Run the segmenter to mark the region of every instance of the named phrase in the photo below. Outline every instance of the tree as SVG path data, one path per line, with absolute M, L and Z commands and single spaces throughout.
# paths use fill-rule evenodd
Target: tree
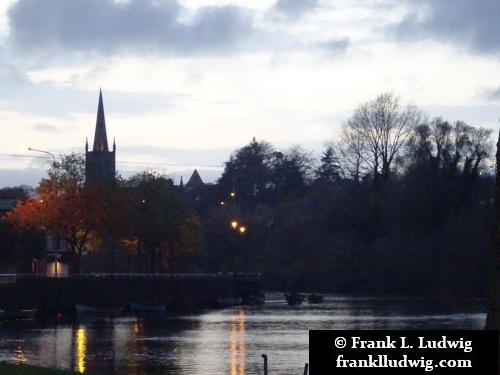
M 188 214 L 179 195 L 174 190 L 173 181 L 166 176 L 151 172 L 145 171 L 132 176 L 124 182 L 126 200 L 127 230 L 129 242 L 135 243 L 139 262 L 141 249 L 144 248 L 149 260 L 149 272 L 155 273 L 162 263 L 166 263 L 167 269 L 175 270 L 175 262 L 182 251 L 193 252 L 200 242 L 197 236 L 199 232 L 199 224 L 194 213 Z
M 340 163 L 338 155 L 337 155 L 333 144 L 328 144 L 320 160 L 321 164 L 319 166 L 315 171 L 316 179 L 321 182 L 327 182 L 329 183 L 339 181 L 343 176 L 343 172 Z
M 451 175 L 461 175 L 477 176 L 484 161 L 488 159 L 492 150 L 492 142 L 491 140 L 492 130 L 479 127 L 477 128 L 469 125 L 462 121 L 457 121 L 451 124 L 440 117 L 436 117 L 430 123 L 418 125 L 409 141 L 412 158 L 416 163 L 425 163 L 434 168 L 446 170 Z
M 400 104 L 400 97 L 390 93 L 383 93 L 373 100 L 362 104 L 355 110 L 353 115 L 342 125 L 341 138 L 346 145 L 345 149 L 357 156 L 355 167 L 356 178 L 361 166 L 357 163 L 361 161 L 370 172 L 375 184 L 389 179 L 392 171 L 392 164 L 416 126 L 420 124 L 424 118 L 423 114 L 416 106 L 409 104 L 404 106 Z
M 65 240 L 68 249 L 76 258 L 75 271 L 80 272 L 80 260 L 83 248 L 91 231 L 95 226 L 95 214 L 93 210 L 97 205 L 92 204 L 100 195 L 83 189 L 85 178 L 85 160 L 82 154 L 73 154 L 67 155 L 61 155 L 59 161 L 51 162 L 51 167 L 48 171 L 49 178 L 42 179 L 36 191 L 39 198 L 31 198 L 18 205 L 15 211 L 9 212 L 7 217 L 15 226 L 19 230 L 43 230 L 55 233 L 54 238 L 60 237 Z
M 271 144 L 265 141 L 257 141 L 254 137 L 249 144 L 235 151 L 230 157 L 229 161 L 225 163 L 224 171 L 218 181 L 218 185 L 221 190 L 227 194 L 234 193 L 237 200 L 241 203 L 245 203 L 254 202 L 266 196 L 269 189 L 272 178 L 272 166 L 274 149 Z
M 492 244 L 490 254 L 490 271 L 489 290 L 487 310 L 487 316 L 485 328 L 491 330 L 500 330 L 500 243 L 500 162 L 500 132 L 499 134 L 496 155 L 496 173 L 494 199 L 494 212 L 492 226 Z
M 304 193 L 306 188 L 310 183 L 312 179 L 313 162 L 313 158 L 310 152 L 303 150 L 300 146 L 296 145 L 283 152 L 278 151 L 273 153 L 272 165 L 272 178 L 269 186 L 272 193 L 272 197 L 273 201 L 289 196 L 291 194 L 296 194 L 300 195 Z

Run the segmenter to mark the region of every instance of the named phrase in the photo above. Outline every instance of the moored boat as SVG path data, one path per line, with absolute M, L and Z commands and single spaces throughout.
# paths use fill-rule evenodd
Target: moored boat
M 0 310 L 0 319 L 29 319 L 34 318 L 37 312 L 37 309 L 9 309 L 7 310 Z
M 315 304 L 322 303 L 324 300 L 324 296 L 320 294 L 314 293 L 312 293 L 308 295 L 307 298 L 308 303 Z
M 288 304 L 292 306 L 296 305 L 300 305 L 305 299 L 305 297 L 303 294 L 295 293 L 284 293 L 285 298 Z

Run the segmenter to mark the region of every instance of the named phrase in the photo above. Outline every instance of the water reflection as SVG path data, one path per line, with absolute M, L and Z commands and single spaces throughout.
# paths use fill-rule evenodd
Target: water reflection
M 16 346 L 14 351 L 14 355 L 13 359 L 16 364 L 22 364 L 27 362 L 27 359 L 24 353 L 23 349 L 25 340 L 21 339 L 17 339 L 19 340 L 16 340 Z
M 78 366 L 78 370 L 81 374 L 85 372 L 85 365 L 86 345 L 86 341 L 85 330 L 81 328 L 80 327 L 77 331 L 77 352 Z
M 231 375 L 245 375 L 245 311 L 241 308 L 238 315 L 231 316 Z
M 202 312 L 196 314 L 179 316 L 162 315 L 140 316 L 117 315 L 113 316 L 89 316 L 53 322 L 33 321 L 0 321 L 0 360 L 69 369 L 83 373 L 146 375 L 156 373 L 175 375 L 216 375 L 223 374 L 240 375 L 261 374 L 263 367 L 262 354 L 268 354 L 270 373 L 300 374 L 308 360 L 308 329 L 482 329 L 485 321 L 484 301 L 456 301 L 456 304 L 412 299 L 381 299 L 328 296 L 323 304 L 317 305 L 304 304 L 294 307 L 288 306 L 281 295 L 276 294 L 274 300 L 272 294 L 264 305 Z

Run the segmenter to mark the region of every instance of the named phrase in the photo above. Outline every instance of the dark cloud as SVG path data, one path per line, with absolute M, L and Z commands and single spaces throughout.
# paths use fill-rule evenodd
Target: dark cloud
M 319 43 L 319 47 L 324 49 L 333 54 L 339 54 L 345 52 L 347 48 L 348 48 L 350 44 L 350 40 L 348 38 L 344 38 L 342 39 L 338 39 L 330 40 L 325 42 Z
M 238 42 L 246 38 L 252 31 L 252 13 L 247 9 L 234 6 L 209 6 L 199 8 L 194 14 L 190 14 L 179 4 L 178 0 L 133 0 L 123 3 L 117 3 L 111 0 L 92 0 L 78 1 L 56 0 L 19 0 L 12 5 L 8 12 L 10 31 L 10 43 L 23 52 L 39 52 L 46 51 L 47 55 L 60 49 L 107 54 L 128 52 L 133 53 L 160 53 L 178 55 L 189 55 L 201 53 L 220 53 L 235 49 Z
M 427 13 L 424 17 L 417 17 L 415 13 L 408 16 L 392 30 L 396 33 L 396 37 L 403 40 L 412 40 L 426 38 L 438 39 L 444 42 L 466 47 L 474 52 L 496 54 L 500 53 L 500 2 L 496 0 L 482 0 L 478 1 L 462 0 L 426 0 L 418 3 L 408 2 L 411 7 L 418 7 Z
M 493 90 L 488 90 L 487 97 L 488 100 L 493 101 L 500 101 L 500 87 L 497 88 Z
M 476 100 L 482 101 L 493 102 L 500 102 L 500 86 L 496 88 L 489 87 L 487 88 L 478 88 L 474 96 Z
M 299 18 L 304 14 L 314 9 L 318 4 L 318 0 L 279 0 L 274 4 L 273 10 L 286 15 L 287 16 L 293 18 Z

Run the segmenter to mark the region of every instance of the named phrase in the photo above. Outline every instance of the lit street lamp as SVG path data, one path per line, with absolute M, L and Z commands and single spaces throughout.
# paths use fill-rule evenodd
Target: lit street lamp
M 54 218 L 53 241 L 53 248 L 55 256 L 55 263 L 54 270 L 56 279 L 58 277 L 57 262 L 58 258 L 56 257 L 58 256 L 57 247 L 55 225 L 56 218 L 55 220 L 57 198 L 57 181 L 55 173 L 54 174 L 53 180 L 54 200 Z M 56 160 L 54 155 L 51 153 L 47 151 L 36 149 L 30 148 L 32 147 L 27 147 L 28 151 L 32 151 L 44 153 L 50 155 L 53 159 L 54 170 L 55 168 Z
M 236 230 L 236 229 L 240 230 L 238 231 L 243 234 L 246 230 L 246 227 L 241 225 L 236 221 L 232 221 L 231 223 L 231 227 Z

